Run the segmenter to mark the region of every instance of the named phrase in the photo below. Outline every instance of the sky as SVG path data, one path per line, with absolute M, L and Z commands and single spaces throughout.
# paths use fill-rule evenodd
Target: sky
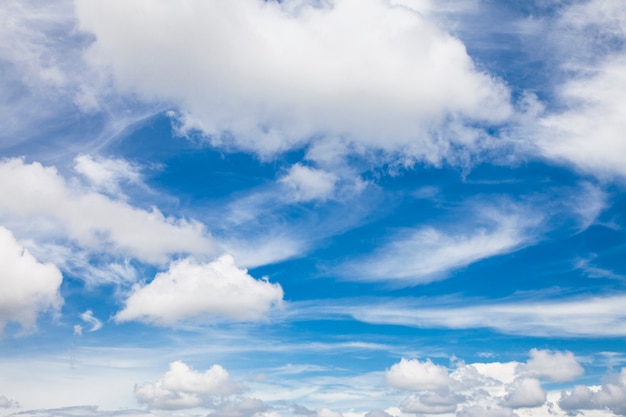
M 626 23 L 626 1 L 609 0 L 3 0 L 0 9 L 0 416 L 23 417 L 505 417 L 626 416 Z

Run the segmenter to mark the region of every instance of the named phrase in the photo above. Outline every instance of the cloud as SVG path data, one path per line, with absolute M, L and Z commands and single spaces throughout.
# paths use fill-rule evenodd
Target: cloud
M 193 220 L 177 219 L 166 217 L 155 207 L 150 211 L 134 207 L 122 201 L 116 200 L 99 193 L 84 189 L 75 183 L 62 177 L 54 167 L 45 167 L 38 163 L 27 164 L 21 159 L 5 159 L 0 162 L 0 194 L 13 196 L 0 202 L 0 218 L 7 224 L 13 225 L 25 235 L 38 237 L 37 241 L 68 239 L 79 244 L 82 249 L 133 258 L 150 263 L 163 263 L 176 254 L 207 254 L 213 251 L 213 241 L 206 235 L 203 225 Z
M 208 414 L 208 416 L 215 417 L 248 417 L 252 416 L 259 417 L 264 417 L 262 413 L 268 409 L 264 402 L 258 399 L 252 398 L 245 398 L 237 400 L 222 402 L 218 408 Z
M 89 155 L 80 155 L 75 158 L 74 169 L 86 179 L 95 191 L 103 192 L 117 196 L 122 197 L 123 194 L 120 188 L 120 183 L 140 183 L 141 179 L 139 168 L 122 159 L 109 159 L 101 158 L 97 160 Z
M 544 377 L 551 381 L 559 382 L 572 381 L 584 374 L 584 370 L 574 356 L 572 352 L 566 351 L 565 352 L 535 349 L 531 349 L 530 354 L 530 358 L 525 365 L 520 366 L 520 371 L 538 377 Z
M 219 365 L 215 365 L 203 372 L 196 371 L 181 361 L 170 362 L 168 371 L 155 383 L 144 383 L 135 387 L 134 394 L 137 400 L 141 403 L 146 404 L 149 408 L 170 410 L 201 407 L 213 407 L 219 396 L 226 396 L 242 392 L 242 386 L 232 381 L 227 371 Z
M 422 390 L 435 390 L 448 387 L 451 382 L 446 368 L 435 364 L 429 359 L 423 362 L 416 360 L 408 360 L 403 357 L 400 362 L 393 365 L 390 369 L 385 372 L 385 379 L 387 384 L 393 387 L 405 390 L 415 391 Z
M 419 414 L 442 414 L 455 412 L 459 403 L 463 402 L 464 398 L 460 396 L 449 393 L 442 394 L 437 392 L 429 392 L 422 394 L 415 394 L 410 396 L 402 402 L 401 407 L 404 412 Z
M 539 380 L 532 378 L 520 378 L 507 386 L 508 393 L 501 404 L 511 408 L 536 407 L 543 405 L 546 401 L 546 393 L 542 388 Z
M 112 411 L 108 410 L 100 410 L 95 406 L 72 406 L 67 407 L 47 409 L 28 410 L 9 415 L 12 417 L 55 417 L 59 416 L 70 417 L 156 417 L 155 414 L 141 410 L 137 410 L 129 409 Z
M 486 406 L 474 405 L 462 409 L 455 415 L 458 417 L 518 417 L 512 410 L 508 408 L 504 408 L 496 406 Z
M 422 227 L 405 231 L 398 234 L 371 255 L 360 260 L 352 261 L 341 268 L 351 279 L 369 281 L 385 281 L 400 285 L 410 285 L 423 284 L 442 279 L 452 270 L 463 267 L 486 258 L 514 251 L 527 244 L 531 239 L 529 228 L 536 222 L 522 215 L 518 207 L 510 207 L 506 209 L 498 209 L 490 207 L 475 208 L 475 224 L 471 225 L 466 233 L 455 229 L 468 228 L 457 224 L 448 228 L 455 231 L 441 230 L 431 227 Z
M 86 311 L 80 314 L 80 318 L 85 322 L 91 326 L 91 328 L 87 331 L 92 332 L 93 332 L 101 329 L 103 325 L 101 321 L 95 317 L 94 318 L 92 310 L 86 310 Z M 81 326 L 80 333 L 81 335 L 82 333 L 82 328 Z
M 0 225 L 0 288 L 0 335 L 7 322 L 16 322 L 20 324 L 23 331 L 30 331 L 35 328 L 38 315 L 45 312 L 58 312 L 63 303 L 60 293 L 60 288 L 63 278 L 61 273 L 55 265 L 48 263 L 41 263 L 18 243 L 11 232 Z
M 622 2 L 610 0 L 594 0 L 586 2 L 575 2 L 563 10 L 559 19 L 554 25 L 558 27 L 557 51 L 562 55 L 561 65 L 565 80 L 556 89 L 558 109 L 540 118 L 536 141 L 541 154 L 551 159 L 572 165 L 581 171 L 588 172 L 603 178 L 626 175 L 626 145 L 622 139 L 622 133 L 626 128 L 626 106 L 622 99 L 626 91 L 626 54 L 621 46 L 626 39 L 626 33 L 623 29 L 626 22 L 626 8 Z
M 571 412 L 578 412 L 582 410 L 586 410 L 603 409 L 607 408 L 618 415 L 626 415 L 626 368 L 622 368 L 620 373 L 609 375 L 606 380 L 599 389 L 592 390 L 585 386 L 576 386 L 569 392 L 562 392 L 559 405 L 563 410 Z
M 290 168 L 288 174 L 281 178 L 279 181 L 287 186 L 293 194 L 295 201 L 299 201 L 304 202 L 314 200 L 326 200 L 332 197 L 338 177 L 334 174 L 317 169 L 305 166 L 299 163 L 297 163 Z
M 177 104 L 182 109 L 181 130 L 199 128 L 217 145 L 223 144 L 267 154 L 301 146 L 322 136 L 342 136 L 362 148 L 375 148 L 437 162 L 447 155 L 453 146 L 472 146 L 488 135 L 479 129 L 469 127 L 472 122 L 501 123 L 512 113 L 509 92 L 504 84 L 476 68 L 461 42 L 411 8 L 377 0 L 334 0 L 326 2 L 267 2 L 251 0 L 234 2 L 191 1 L 184 9 L 162 1 L 147 7 L 138 1 L 76 1 L 76 12 L 80 28 L 96 37 L 88 52 L 89 61 L 96 67 L 112 69 L 119 90 L 136 93 L 148 100 L 162 100 Z M 430 134 L 444 129 L 446 134 Z
M 533 336 L 568 337 L 620 337 L 626 335 L 626 313 L 623 308 L 626 296 L 616 295 L 554 300 L 506 301 L 483 303 L 477 305 L 422 307 L 413 307 L 417 302 L 397 301 L 392 304 L 368 304 L 366 308 L 359 306 L 344 308 L 328 308 L 340 314 L 348 314 L 358 320 L 369 323 L 402 325 L 426 328 L 449 328 L 456 329 L 489 328 L 505 333 Z M 418 304 L 425 305 L 428 300 L 421 300 Z
M 136 286 L 126 301 L 124 309 L 116 314 L 115 321 L 120 322 L 135 320 L 164 325 L 174 325 L 180 321 L 207 316 L 215 316 L 237 321 L 256 321 L 264 319 L 271 308 L 282 303 L 283 291 L 279 284 L 272 284 L 265 280 L 257 280 L 247 274 L 247 270 L 238 268 L 231 256 L 225 255 L 212 262 L 201 265 L 189 257 L 172 263 L 167 271 L 158 273 L 150 283 Z
M 17 402 L 9 399 L 5 396 L 4 395 L 0 395 L 0 408 L 11 408 L 18 407 L 19 405 Z

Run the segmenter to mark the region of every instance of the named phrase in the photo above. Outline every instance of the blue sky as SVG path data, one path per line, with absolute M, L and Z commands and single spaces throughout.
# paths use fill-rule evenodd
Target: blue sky
M 626 416 L 626 139 L 626 5 L 620 0 L 559 1 L 415 0 L 188 0 L 176 2 L 161 0 L 4 1 L 0 7 L 0 320 L 0 416 L 412 417 Z

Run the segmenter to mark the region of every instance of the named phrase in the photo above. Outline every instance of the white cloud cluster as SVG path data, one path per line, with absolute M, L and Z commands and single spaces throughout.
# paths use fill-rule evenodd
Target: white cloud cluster
M 136 286 L 126 301 L 125 308 L 114 317 L 117 322 L 136 320 L 165 325 L 172 325 L 185 320 L 210 316 L 227 318 L 238 321 L 256 321 L 264 319 L 271 308 L 281 304 L 283 297 L 283 291 L 279 284 L 273 284 L 265 280 L 257 280 L 250 276 L 245 269 L 239 269 L 231 255 L 225 255 L 212 262 L 201 264 L 189 258 L 173 262 L 167 271 L 159 273 L 150 283 Z
M 8 408 L 17 407 L 18 405 L 18 403 L 14 401 L 9 399 L 5 396 L 4 395 L 0 395 L 0 408 Z
M 512 113 L 508 89 L 500 82 L 476 68 L 461 41 L 444 31 L 408 4 L 398 5 L 382 0 L 347 0 L 282 2 L 251 0 L 228 2 L 214 0 L 189 2 L 182 8 L 165 1 L 151 2 L 149 6 L 139 1 L 78 1 L 75 9 L 81 29 L 97 37 L 88 54 L 93 66 L 112 69 L 119 89 L 136 93 L 148 100 L 163 100 L 177 104 L 185 114 L 181 128 L 199 128 L 217 144 L 226 143 L 265 155 L 303 145 L 318 137 L 339 136 L 357 144 L 357 148 L 374 148 L 438 162 L 449 154 L 452 146 L 473 146 L 487 134 L 482 130 L 468 127 L 469 122 L 500 123 Z
M 11 232 L 5 228 L 0 226 L 0 289 L 0 335 L 8 321 L 19 323 L 24 331 L 29 331 L 35 327 L 38 315 L 43 312 L 57 312 L 62 307 L 63 301 L 59 292 L 63 277 L 58 268 L 50 263 L 41 263 L 17 242 Z
M 231 379 L 229 373 L 219 365 L 214 365 L 204 372 L 196 371 L 180 360 L 170 363 L 168 371 L 155 383 L 145 383 L 135 387 L 134 395 L 139 402 L 145 404 L 154 409 L 180 409 L 200 407 L 212 407 L 216 405 L 220 396 L 226 396 L 242 392 L 242 387 Z
M 518 371 L 526 373 L 532 376 L 546 378 L 551 381 L 557 382 L 572 381 L 583 374 L 584 370 L 574 356 L 572 352 L 567 351 L 563 352 L 559 351 L 541 350 L 533 348 L 530 352 L 530 359 Z
M 469 364 L 457 362 L 454 369 L 450 371 L 445 367 L 434 364 L 428 359 L 424 361 L 403 359 L 386 371 L 385 375 L 387 384 L 392 387 L 415 392 L 401 403 L 400 410 L 405 413 L 428 414 L 439 414 L 454 413 L 458 416 L 515 416 L 514 410 L 535 408 L 545 406 L 547 399 L 547 394 L 542 387 L 539 379 L 529 376 L 528 372 L 536 367 L 539 361 L 548 358 L 555 358 L 565 370 L 548 369 L 542 376 L 550 380 L 565 380 L 564 373 L 571 380 L 579 376 L 581 367 L 570 352 L 564 352 L 533 349 L 530 353 L 531 357 L 524 365 L 517 362 L 499 363 L 498 362 Z
M 141 182 L 140 169 L 124 159 L 112 159 L 100 158 L 96 159 L 90 155 L 80 155 L 75 158 L 75 163 L 74 167 L 75 171 L 82 175 L 96 191 L 108 193 L 117 196 L 123 196 L 121 189 L 120 184 L 125 183 L 133 183 L 137 184 Z
M 601 387 L 592 389 L 586 386 L 581 385 L 574 387 L 571 391 L 562 393 L 559 401 L 559 405 L 562 409 L 576 414 L 581 413 L 585 410 L 601 410 L 608 409 L 612 412 L 619 415 L 626 415 L 626 368 L 622 368 L 620 373 L 610 375 Z
M 154 208 L 150 211 L 137 208 L 123 202 L 81 187 L 74 182 L 66 180 L 54 167 L 45 167 L 38 163 L 27 164 L 21 159 L 0 160 L 0 194 L 13 196 L 0 201 L 0 218 L 5 224 L 9 224 L 13 230 L 27 236 L 39 237 L 38 242 L 48 240 L 53 242 L 66 239 L 77 243 L 82 249 L 132 257 L 144 262 L 155 263 L 165 263 L 170 256 L 181 253 L 208 254 L 213 251 L 213 241 L 206 235 L 203 225 L 197 222 L 165 217 L 158 209 Z

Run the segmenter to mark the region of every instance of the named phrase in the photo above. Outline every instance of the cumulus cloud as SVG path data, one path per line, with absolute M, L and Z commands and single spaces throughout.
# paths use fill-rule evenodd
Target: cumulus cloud
M 255 321 L 263 319 L 273 306 L 281 305 L 283 295 L 283 291 L 279 284 L 273 284 L 265 280 L 257 280 L 248 274 L 247 270 L 238 268 L 231 255 L 225 255 L 212 262 L 203 264 L 188 258 L 173 262 L 167 271 L 158 273 L 150 283 L 136 286 L 126 301 L 124 309 L 115 315 L 115 320 L 119 322 L 135 320 L 164 325 L 173 325 L 184 320 L 208 316 L 221 317 L 238 321 Z
M 279 181 L 287 186 L 293 194 L 295 201 L 325 200 L 332 197 L 338 177 L 334 174 L 318 169 L 305 166 L 299 163 L 297 163 L 290 168 L 288 174 L 282 177 Z
M 547 398 L 546 393 L 541 386 L 539 380 L 532 378 L 520 378 L 507 386 L 508 393 L 504 399 L 502 404 L 510 408 L 537 407 L 545 403 Z
M 183 9 L 162 0 L 147 7 L 139 1 L 76 1 L 80 29 L 95 35 L 96 40 L 89 50 L 89 59 L 95 67 L 110 67 L 121 90 L 137 93 L 144 98 L 171 101 L 182 108 L 181 129 L 197 128 L 210 136 L 214 144 L 228 144 L 266 154 L 293 148 L 327 135 L 342 136 L 364 148 L 372 147 L 438 162 L 455 146 L 471 146 L 486 136 L 485 132 L 469 128 L 467 121 L 500 123 L 512 113 L 508 89 L 500 82 L 475 67 L 462 42 L 442 30 L 416 10 L 379 0 L 335 0 L 324 2 L 268 2 L 249 0 L 238 2 L 192 1 Z M 447 134 L 430 134 L 443 129 Z
M 510 207 L 507 211 L 489 207 L 476 208 L 476 216 L 480 221 L 467 232 L 441 230 L 431 227 L 423 227 L 399 233 L 374 253 L 363 259 L 349 263 L 342 268 L 353 280 L 386 281 L 401 285 L 410 285 L 428 283 L 445 277 L 447 273 L 454 269 L 466 266 L 479 260 L 513 251 L 529 243 L 531 239 L 530 228 L 536 221 L 518 213 L 520 208 Z
M 21 159 L 8 159 L 0 162 L 0 194 L 13 196 L 0 202 L 0 218 L 7 224 L 13 225 L 25 235 L 38 236 L 40 241 L 66 239 L 76 242 L 82 249 L 118 255 L 129 256 L 148 263 L 163 263 L 172 255 L 182 253 L 205 254 L 213 252 L 213 241 L 206 235 L 203 225 L 197 222 L 165 217 L 156 207 L 149 211 L 134 207 L 126 203 L 93 191 L 84 189 L 60 175 L 54 167 L 45 167 L 38 163 L 27 164 Z
M 242 386 L 234 382 L 227 371 L 219 365 L 214 365 L 204 372 L 196 371 L 181 361 L 170 362 L 168 371 L 155 383 L 144 383 L 135 387 L 134 394 L 137 400 L 151 408 L 158 409 L 166 409 L 170 410 L 200 407 L 213 407 L 216 403 L 219 396 L 226 396 L 242 392 Z
M 572 381 L 584 374 L 584 370 L 574 356 L 572 352 L 564 351 L 566 352 L 534 349 L 530 350 L 530 358 L 525 365 L 520 366 L 519 371 L 528 373 L 534 376 L 547 378 L 548 380 L 557 382 Z
M 558 405 L 564 410 L 571 412 L 578 412 L 582 410 L 607 409 L 619 415 L 626 415 L 626 368 L 622 368 L 620 373 L 609 375 L 606 380 L 599 389 L 591 389 L 585 386 L 577 386 L 569 392 L 563 391 Z
M 9 399 L 5 396 L 4 395 L 0 395 L 0 408 L 9 408 L 18 407 L 19 405 L 17 402 Z
M 429 359 L 422 361 L 402 358 L 400 362 L 394 365 L 385 373 L 385 377 L 387 384 L 393 387 L 405 390 L 415 391 L 420 390 L 434 390 L 446 388 L 451 382 L 446 368 L 435 364 Z
M 439 414 L 456 412 L 457 405 L 465 399 L 461 396 L 448 393 L 443 394 L 436 392 L 427 392 L 422 394 L 415 394 L 410 396 L 402 402 L 401 409 L 405 412 L 418 414 Z
M 55 265 L 48 263 L 41 263 L 19 244 L 11 232 L 5 228 L 0 226 L 0 288 L 0 334 L 8 321 L 19 323 L 24 331 L 30 331 L 35 327 L 38 315 L 45 312 L 58 312 L 63 303 L 59 290 L 63 279 L 61 272 Z

